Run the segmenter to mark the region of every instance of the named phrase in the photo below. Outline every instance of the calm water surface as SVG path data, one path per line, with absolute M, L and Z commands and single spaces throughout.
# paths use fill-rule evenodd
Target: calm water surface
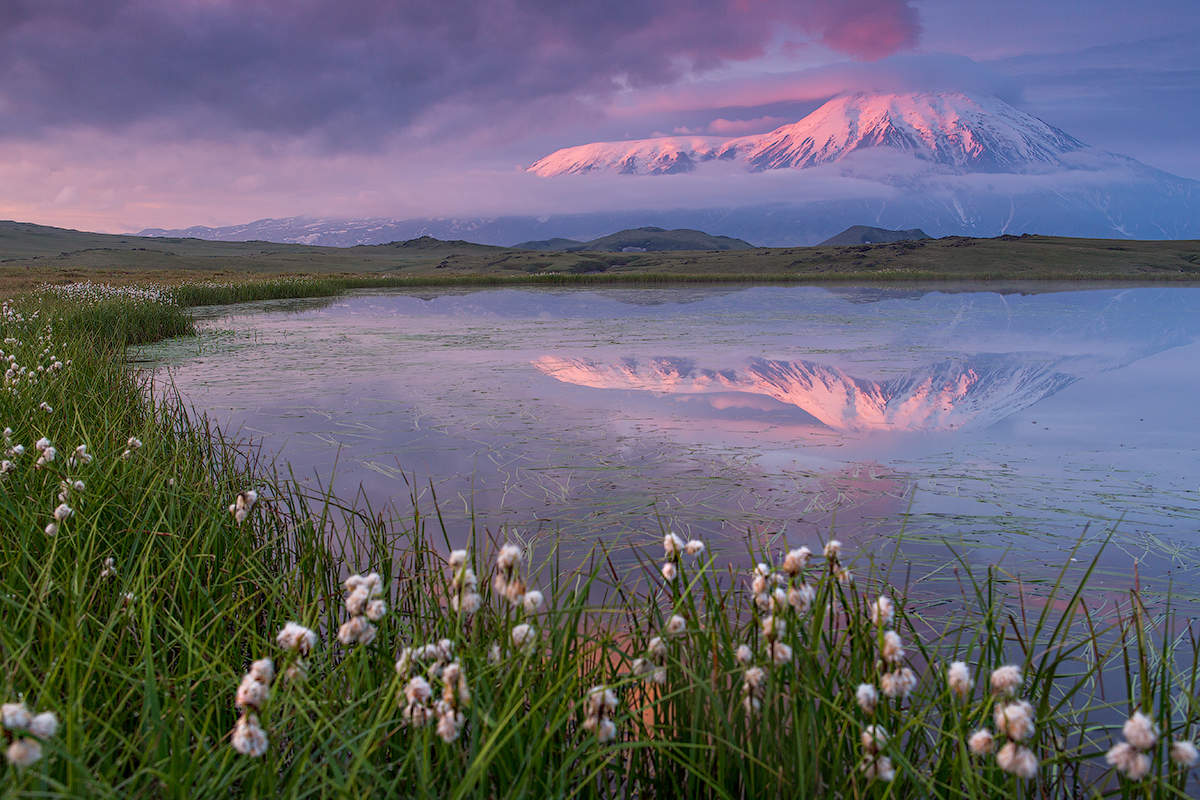
M 831 531 L 857 550 L 913 563 L 913 578 L 946 577 L 947 541 L 975 564 L 994 563 L 1027 576 L 1045 576 L 1083 536 L 1090 545 L 1115 529 L 1100 580 L 1117 590 L 1132 582 L 1136 560 L 1141 580 L 1170 581 L 1189 598 L 1200 588 L 1200 413 L 1200 288 L 1117 288 L 1001 294 L 979 286 L 932 289 L 772 287 L 473 290 L 369 293 L 325 301 L 272 302 L 200 310 L 201 338 L 173 340 L 149 349 L 190 404 L 289 462 L 297 475 L 351 495 L 360 485 L 375 505 L 409 506 L 405 474 L 435 491 L 452 533 L 462 536 L 471 514 L 487 529 L 514 528 L 533 541 L 554 537 L 575 553 L 601 540 L 618 549 L 659 539 L 659 520 L 744 554 L 747 531 L 810 544 Z

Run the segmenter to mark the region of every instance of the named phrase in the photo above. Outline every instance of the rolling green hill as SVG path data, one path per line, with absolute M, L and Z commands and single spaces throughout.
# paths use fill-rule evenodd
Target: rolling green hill
M 684 229 L 668 230 L 656 227 L 642 227 L 624 230 L 585 242 L 580 242 L 568 239 L 555 239 L 527 242 L 516 245 L 515 249 L 574 252 L 582 251 L 609 252 L 717 251 L 746 250 L 754 249 L 753 245 L 740 239 L 724 236 L 715 236 L 698 230 Z
M 931 237 L 919 228 L 900 230 L 894 230 L 862 225 L 854 225 L 822 242 L 818 246 L 833 246 L 888 243 L 899 241 L 931 239 Z

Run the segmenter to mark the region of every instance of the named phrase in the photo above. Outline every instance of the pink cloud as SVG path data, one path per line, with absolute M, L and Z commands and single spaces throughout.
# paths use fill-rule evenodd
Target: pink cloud
M 752 119 L 742 120 L 733 120 L 718 118 L 711 121 L 708 126 L 708 131 L 714 134 L 726 136 L 738 136 L 769 131 L 782 125 L 796 120 L 783 117 L 763 116 Z

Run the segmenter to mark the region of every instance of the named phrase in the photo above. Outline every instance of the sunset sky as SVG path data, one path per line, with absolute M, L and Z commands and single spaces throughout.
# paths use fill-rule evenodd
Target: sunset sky
M 547 0 L 5 0 L 0 15 L 0 218 L 117 232 L 156 226 L 221 225 L 289 215 L 406 217 L 541 212 L 588 206 L 576 186 L 555 186 L 521 172 L 531 161 L 563 145 L 675 132 L 740 135 L 792 122 L 841 90 L 881 88 L 961 88 L 994 93 L 1085 141 L 1186 177 L 1200 180 L 1200 8 L 1195 0 L 1088 0 L 989 0 L 610 0 L 584 3 Z

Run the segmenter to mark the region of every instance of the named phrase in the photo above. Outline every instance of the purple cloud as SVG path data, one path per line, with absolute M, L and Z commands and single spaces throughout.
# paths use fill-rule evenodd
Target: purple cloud
M 0 136 L 21 137 L 48 128 L 92 126 L 113 131 L 131 123 L 165 121 L 193 135 L 254 131 L 278 135 L 317 135 L 336 149 L 362 147 L 411 126 L 442 106 L 471 107 L 480 126 L 520 105 L 602 98 L 623 87 L 662 87 L 699 72 L 762 56 L 782 36 L 804 36 L 859 59 L 876 59 L 915 45 L 919 31 L 916 13 L 907 0 L 614 0 L 604 3 L 564 3 L 559 0 L 215 0 L 9 0 L 0 7 Z

